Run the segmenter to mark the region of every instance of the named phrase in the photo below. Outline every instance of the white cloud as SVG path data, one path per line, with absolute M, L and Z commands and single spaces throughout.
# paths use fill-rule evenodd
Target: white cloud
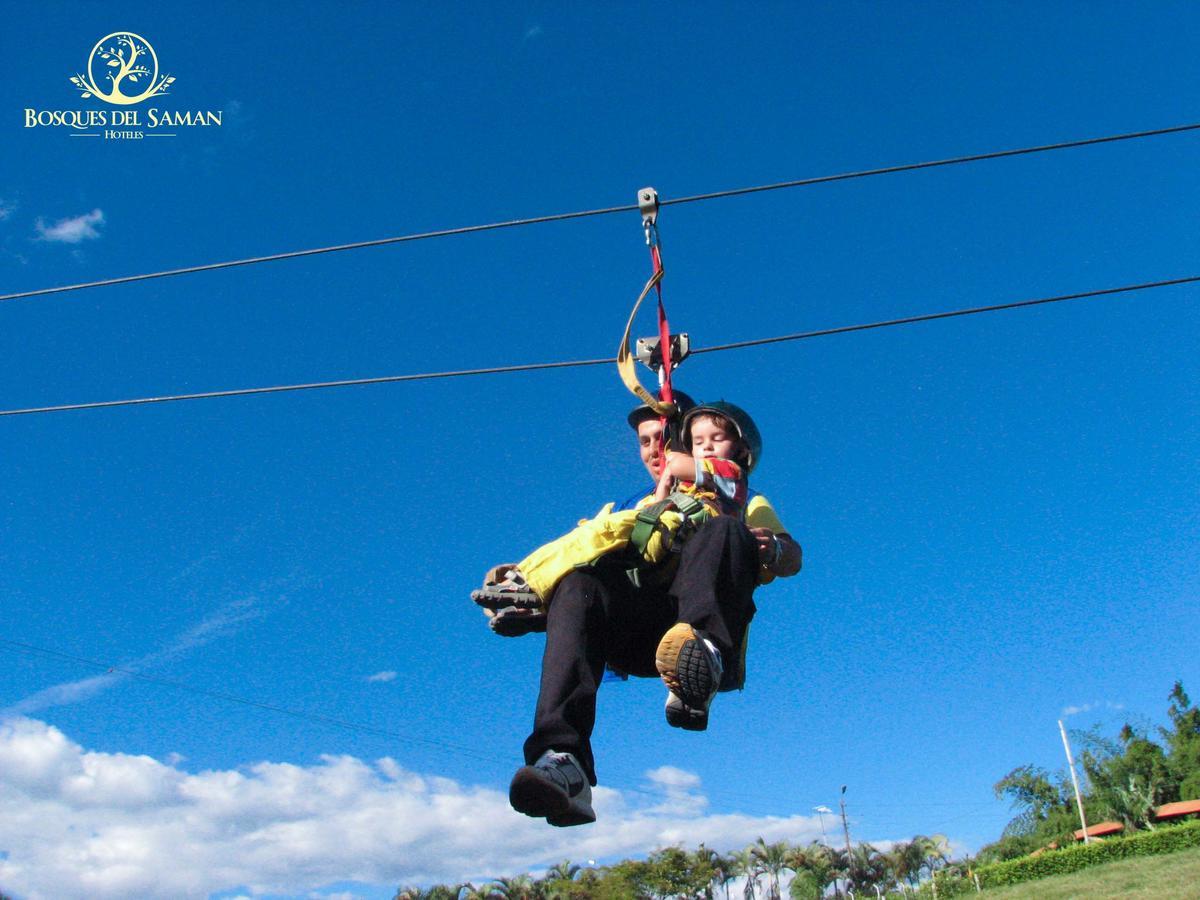
M 12 213 L 16 210 L 16 205 L 13 203 L 9 203 L 0 198 L 0 221 L 3 221 L 10 217 Z
M 656 769 L 648 771 L 646 775 L 649 780 L 665 788 L 681 790 L 691 789 L 700 787 L 701 780 L 698 775 L 669 765 L 665 765 Z
M 649 783 L 667 795 L 596 788 L 597 825 L 560 830 L 511 811 L 504 791 L 411 772 L 390 758 L 371 762 L 348 756 L 326 756 L 311 765 L 261 761 L 230 770 L 191 773 L 148 756 L 88 751 L 45 722 L 18 717 L 0 723 L 0 810 L 0 886 L 27 898 L 171 898 L 227 891 L 335 897 L 355 884 L 393 889 L 400 884 L 452 883 L 541 869 L 562 859 L 609 859 L 640 855 L 671 843 L 727 849 L 746 846 L 755 840 L 805 842 L 821 834 L 815 817 L 763 817 L 703 814 L 699 777 L 671 766 L 648 772 Z M 691 809 L 675 809 L 679 797 L 692 798 Z M 480 840 L 480 822 L 488 823 L 488 840 Z
M 539 24 L 534 24 L 525 30 L 523 38 L 525 42 L 527 42 L 544 34 L 544 28 Z
M 1061 718 L 1067 718 L 1079 714 L 1095 710 L 1104 709 L 1112 711 L 1120 711 L 1124 709 L 1124 704 L 1107 701 L 1102 702 L 1096 701 L 1097 702 L 1088 703 L 1081 705 L 1071 705 L 1064 708 L 1061 713 Z
M 367 677 L 366 681 L 373 683 L 389 682 L 394 680 L 398 677 L 396 671 L 387 670 L 378 672 Z
M 53 225 L 47 226 L 43 218 L 38 218 L 35 225 L 39 238 L 46 241 L 76 244 L 88 239 L 96 239 L 100 237 L 98 227 L 106 223 L 103 211 L 97 208 L 91 212 L 71 218 L 60 219 Z

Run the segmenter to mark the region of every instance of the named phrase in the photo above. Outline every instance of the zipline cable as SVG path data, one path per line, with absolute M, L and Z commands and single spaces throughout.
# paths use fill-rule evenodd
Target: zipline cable
M 0 295 L 0 301 L 8 301 L 195 273 L 344 251 L 508 228 L 562 221 L 639 210 L 637 203 L 431 231 L 192 266 Z M 763 192 L 955 165 L 1200 130 L 1200 123 L 1163 128 L 940 159 L 808 178 L 700 194 L 659 201 L 662 206 L 700 202 Z
M 412 745 L 435 747 L 483 760 L 494 761 L 494 755 L 486 755 L 473 748 L 429 739 L 415 738 L 387 730 L 316 713 L 310 713 L 195 686 L 187 683 L 148 675 L 135 670 L 112 665 L 67 653 L 7 639 L 0 638 L 0 644 L 29 655 L 35 655 L 66 661 L 104 673 L 126 677 L 163 687 L 167 687 L 222 701 L 281 714 L 319 724 L 390 739 Z
M 477 749 L 432 739 L 413 738 L 390 730 L 316 713 L 307 712 L 195 686 L 184 682 L 146 675 L 137 671 L 64 652 L 9 639 L 0 638 L 0 645 L 30 656 L 39 656 L 68 662 L 107 674 L 119 675 L 162 687 L 166 687 L 209 698 L 264 711 L 276 713 L 322 725 L 410 744 L 446 750 L 462 756 L 493 762 L 496 755 L 481 754 Z M 627 783 L 616 782 L 609 785 L 614 788 L 657 798 L 661 797 L 665 790 L 652 790 Z M 746 800 L 746 792 L 730 793 L 705 789 L 704 794 L 708 798 Z M 954 806 L 961 807 L 961 803 L 947 801 L 915 804 L 922 807 Z M 880 804 L 871 804 L 872 809 Z
M 597 359 L 521 364 L 508 366 L 364 378 L 129 399 L 91 402 L 27 408 L 0 410 L 0 417 L 104 408 L 181 401 L 410 381 L 614 364 L 616 359 Z M 1200 282 L 1198 275 L 984 306 L 924 314 L 730 343 L 691 350 L 692 354 L 717 352 L 870 330 L 1069 301 L 1088 299 Z
M 431 747 L 487 762 L 496 762 L 495 754 L 483 754 L 474 748 L 431 739 L 415 738 L 393 731 L 321 714 L 307 712 L 195 686 L 184 682 L 146 675 L 135 670 L 112 665 L 72 654 L 0 637 L 0 645 L 24 654 L 61 660 L 104 673 L 123 676 L 161 687 L 166 687 L 209 698 L 264 711 L 276 713 L 322 725 L 413 745 Z M 655 791 L 628 784 L 613 784 L 616 788 L 660 799 L 664 791 Z

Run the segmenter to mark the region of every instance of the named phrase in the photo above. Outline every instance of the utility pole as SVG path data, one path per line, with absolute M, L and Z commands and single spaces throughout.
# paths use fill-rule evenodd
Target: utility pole
M 1081 797 L 1077 775 L 1066 732 L 1062 720 L 1057 721 L 1059 726 L 1073 784 L 1075 796 L 1083 833 L 1083 839 L 1085 844 L 1091 843 Z
M 847 858 L 851 853 L 851 845 L 850 834 L 848 828 L 845 806 L 845 794 L 848 786 L 844 785 L 841 788 L 841 794 L 840 807 L 844 830 Z
M 852 865 L 851 848 L 851 844 L 845 808 L 845 794 L 847 789 L 847 785 L 842 785 L 841 790 L 840 804 L 841 816 L 843 823 L 846 849 L 847 881 L 846 885 L 848 894 L 850 889 L 850 885 L 849 872 Z

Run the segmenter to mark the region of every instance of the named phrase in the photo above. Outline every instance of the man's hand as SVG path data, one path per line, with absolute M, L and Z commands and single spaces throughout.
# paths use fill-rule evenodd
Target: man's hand
M 783 534 L 777 535 L 768 528 L 759 527 L 750 529 L 757 543 L 760 564 L 776 575 L 787 577 L 795 574 L 801 569 L 801 548 L 789 535 Z

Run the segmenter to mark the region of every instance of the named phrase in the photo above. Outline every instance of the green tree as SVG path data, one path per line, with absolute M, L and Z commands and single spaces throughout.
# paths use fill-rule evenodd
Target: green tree
M 568 860 L 563 861 L 551 867 L 546 874 L 546 880 L 560 880 L 573 881 L 582 868 L 579 865 L 573 864 Z
M 1026 765 L 1014 769 L 993 787 L 997 798 L 1008 799 L 1019 814 L 1005 826 L 1000 843 L 1010 842 L 1008 848 L 999 848 L 998 858 L 1011 858 L 1015 855 L 1023 855 L 1055 840 L 1063 845 L 1073 841 L 1073 830 L 1078 827 L 1078 819 L 1073 807 L 1073 790 L 1064 775 L 1054 782 L 1044 769 Z
M 875 847 L 868 843 L 860 842 L 852 847 L 848 859 L 848 878 L 855 892 L 870 890 L 887 879 L 887 869 L 885 860 Z
M 554 883 L 555 896 L 572 900 L 630 900 L 630 898 L 642 898 L 651 896 L 646 889 L 632 882 L 618 866 L 599 869 L 585 868 L 575 880 L 569 882 L 560 880 Z
M 767 900 L 780 900 L 780 876 L 784 870 L 789 870 L 790 846 L 785 842 L 777 842 L 769 844 L 760 836 L 751 850 L 755 863 L 756 872 L 767 877 Z
M 692 853 L 692 865 L 698 872 L 705 871 L 709 874 L 709 881 L 705 888 L 704 897 L 708 900 L 714 900 L 714 887 L 724 887 L 732 877 L 728 872 L 730 865 L 727 859 L 701 842 L 697 850 Z
M 1129 830 L 1154 827 L 1153 812 L 1168 794 L 1170 778 L 1166 755 L 1160 746 L 1147 738 L 1142 732 L 1127 724 L 1122 728 L 1117 741 L 1105 738 L 1095 730 L 1075 733 L 1083 748 L 1080 758 L 1090 784 L 1091 805 L 1099 807 L 1101 816 L 1119 819 Z
M 824 894 L 826 888 L 835 879 L 834 855 L 829 847 L 821 843 L 814 841 L 803 847 L 793 847 L 789 854 L 788 866 L 797 874 L 789 887 L 789 895 L 796 900 L 819 900 Z
M 678 847 L 669 847 L 657 851 L 649 857 L 649 882 L 653 892 L 659 896 L 684 898 L 684 900 L 703 900 L 711 895 L 711 884 L 714 872 L 710 859 L 705 856 L 699 857 Z
M 543 891 L 530 875 L 522 874 L 512 877 L 495 879 L 490 886 L 489 896 L 502 900 L 539 900 L 543 895 Z
M 925 854 L 924 847 L 918 836 L 911 841 L 896 843 L 885 855 L 890 873 L 897 883 L 904 883 L 915 888 L 919 882 L 921 872 L 925 865 Z
M 713 858 L 714 883 L 722 889 L 725 900 L 729 900 L 729 883 L 738 878 L 737 862 L 731 854 L 720 854 Z
M 944 835 L 936 834 L 931 836 L 917 835 L 912 842 L 920 847 L 924 859 L 923 868 L 932 876 L 935 871 L 949 860 L 950 850 L 949 842 Z
M 1181 682 L 1176 681 L 1169 696 L 1168 716 L 1171 722 L 1171 729 L 1159 729 L 1167 747 L 1167 765 L 1172 793 L 1171 799 L 1185 800 L 1200 799 L 1200 710 L 1192 706 Z
M 743 888 L 743 897 L 747 900 L 753 900 L 757 895 L 758 864 L 752 846 L 731 852 L 731 856 L 737 876 L 746 878 L 746 882 Z

